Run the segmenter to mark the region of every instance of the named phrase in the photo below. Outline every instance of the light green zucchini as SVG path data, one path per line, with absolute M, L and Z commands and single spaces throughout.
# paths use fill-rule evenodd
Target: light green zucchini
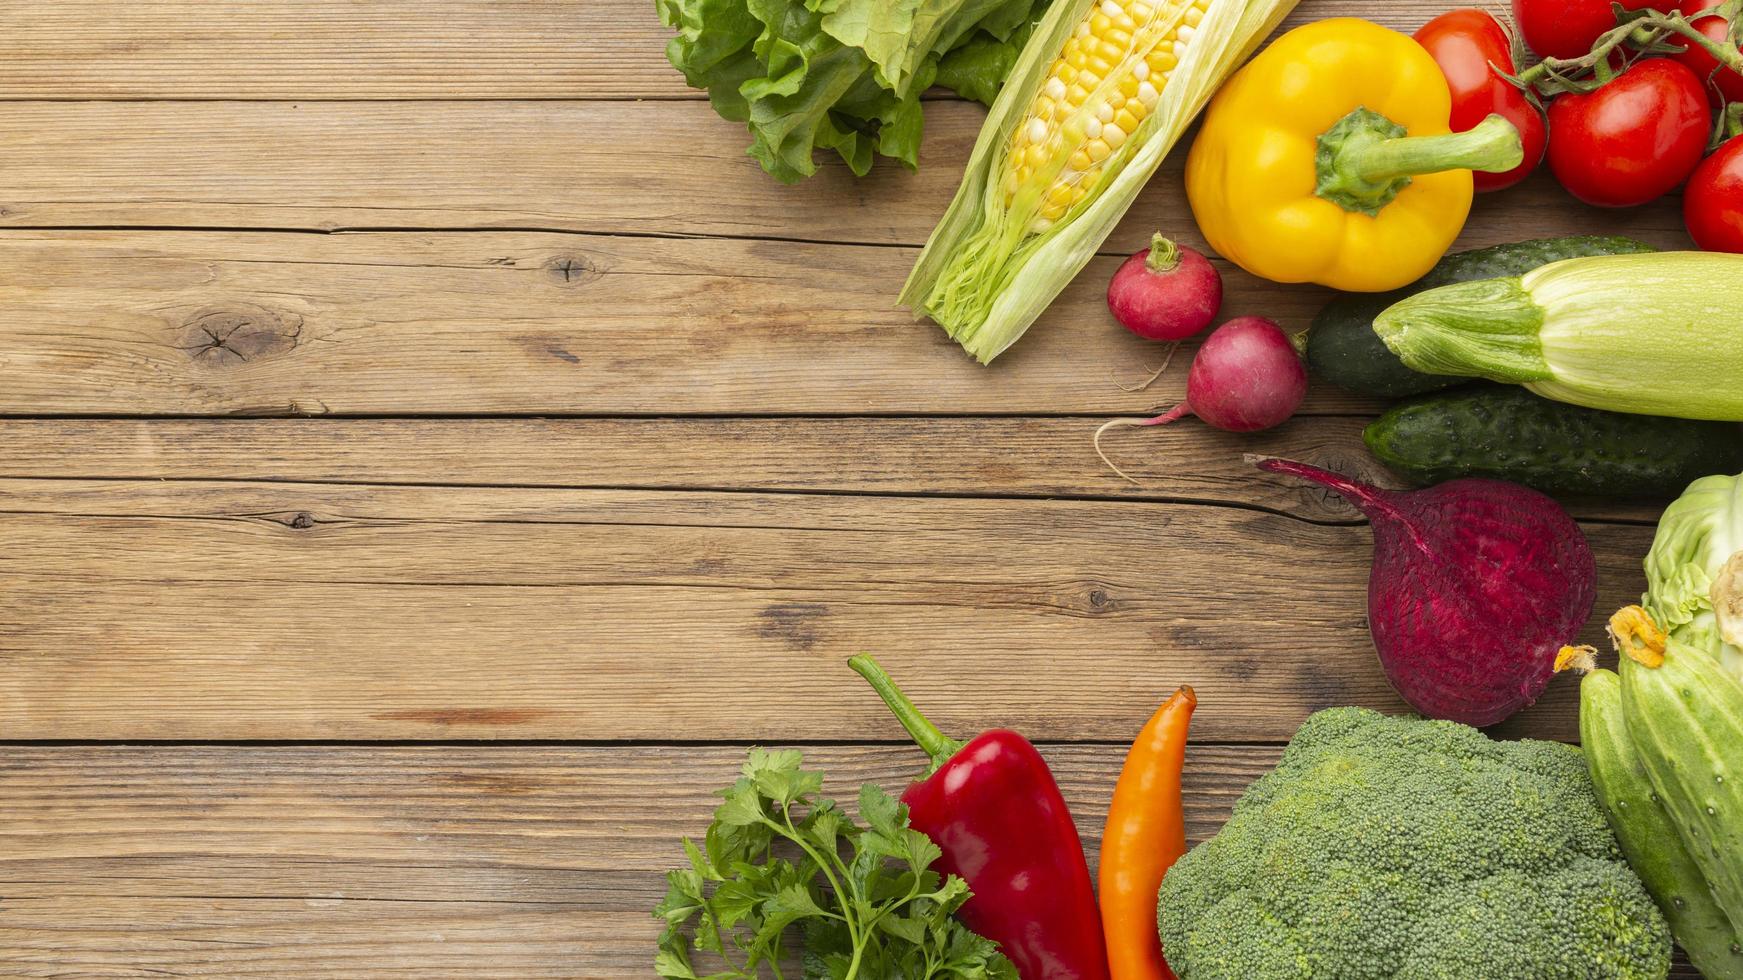
M 1625 656 L 1620 667 L 1622 698 L 1629 731 L 1648 776 L 1689 853 L 1736 931 L 1743 932 L 1743 684 L 1706 652 L 1671 637 L 1665 642 L 1663 664 L 1650 668 Z
M 1422 373 L 1481 377 L 1520 385 L 1554 400 L 1606 410 L 1709 420 L 1743 421 L 1743 256 L 1698 251 L 1585 257 L 1554 262 L 1520 276 L 1465 282 L 1426 291 L 1394 304 L 1376 318 L 1374 330 L 1407 367 Z
M 1589 672 L 1581 683 L 1580 728 L 1582 745 L 1599 799 L 1629 863 L 1666 916 L 1676 940 L 1707 980 L 1743 980 L 1743 934 L 1729 922 L 1652 786 L 1641 756 L 1632 742 L 1623 707 L 1620 676 L 1610 670 Z

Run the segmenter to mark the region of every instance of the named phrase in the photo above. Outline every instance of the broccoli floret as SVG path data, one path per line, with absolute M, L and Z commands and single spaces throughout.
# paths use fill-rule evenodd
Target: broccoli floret
M 1160 895 L 1159 926 L 1167 960 L 1182 980 L 1295 980 L 1302 977 L 1488 980 L 1582 978 L 1665 978 L 1670 966 L 1669 927 L 1623 858 L 1596 798 L 1578 748 L 1545 741 L 1494 741 L 1462 723 L 1389 717 L 1363 708 L 1335 708 L 1311 715 L 1287 747 L 1277 768 L 1248 787 L 1222 831 L 1181 858 L 1166 875 Z

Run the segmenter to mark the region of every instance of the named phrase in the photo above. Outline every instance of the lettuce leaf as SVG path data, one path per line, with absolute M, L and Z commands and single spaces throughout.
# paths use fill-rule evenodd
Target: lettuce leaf
M 791 184 L 815 172 L 817 150 L 834 150 L 856 175 L 865 175 L 878 154 L 916 168 L 924 121 L 919 96 L 939 78 L 942 61 L 961 48 L 944 81 L 971 97 L 989 102 L 1047 0 L 654 0 L 663 23 L 677 31 L 666 53 L 691 86 L 706 90 L 718 115 L 746 123 L 753 139 L 748 151 L 773 177 Z

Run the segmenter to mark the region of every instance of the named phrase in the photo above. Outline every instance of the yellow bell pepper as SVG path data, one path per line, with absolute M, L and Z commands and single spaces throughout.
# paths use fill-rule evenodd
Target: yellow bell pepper
M 1309 24 L 1285 34 L 1232 78 L 1212 101 L 1187 163 L 1187 191 L 1196 219 L 1212 248 L 1251 273 L 1279 282 L 1315 282 L 1346 291 L 1383 291 L 1408 284 L 1428 271 L 1456 239 L 1469 213 L 1473 194 L 1472 169 L 1499 172 L 1518 166 L 1523 156 L 1517 129 L 1498 115 L 1461 134 L 1450 133 L 1450 93 L 1437 63 L 1414 39 L 1362 19 L 1338 18 Z

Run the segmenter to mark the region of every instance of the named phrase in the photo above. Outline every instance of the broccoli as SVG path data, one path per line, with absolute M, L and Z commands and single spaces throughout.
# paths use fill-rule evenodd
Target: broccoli
M 1472 727 L 1450 722 L 1388 717 L 1364 708 L 1335 708 L 1312 714 L 1293 738 L 1276 769 L 1250 785 L 1222 831 L 1181 858 L 1167 873 L 1160 893 L 1159 928 L 1168 963 L 1183 980 L 1293 980 L 1297 978 L 1467 978 L 1473 980 L 1666 977 L 1672 943 L 1666 922 L 1620 853 L 1577 747 L 1545 741 L 1494 742 Z

